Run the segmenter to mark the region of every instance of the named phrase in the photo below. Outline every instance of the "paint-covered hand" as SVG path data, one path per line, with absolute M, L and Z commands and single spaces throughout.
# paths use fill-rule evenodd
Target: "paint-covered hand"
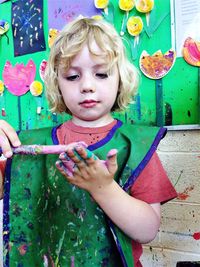
M 11 157 L 13 153 L 12 152 L 11 146 L 16 147 L 20 146 L 21 144 L 21 143 L 16 132 L 12 126 L 5 121 L 4 120 L 0 120 L 0 145 L 3 155 L 7 158 Z
M 114 176 L 117 170 L 117 150 L 115 149 L 110 150 L 105 161 L 100 159 L 92 152 L 83 146 L 78 145 L 72 149 L 73 148 L 68 149 L 66 153 L 60 154 L 60 160 L 55 163 L 57 167 L 70 183 L 75 185 L 81 188 L 86 190 L 92 194 L 95 194 L 95 191 L 102 189 L 113 182 Z

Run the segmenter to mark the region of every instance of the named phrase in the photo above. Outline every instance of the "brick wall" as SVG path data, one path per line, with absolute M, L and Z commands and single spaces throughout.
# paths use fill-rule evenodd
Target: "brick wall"
M 179 195 L 177 199 L 169 202 L 162 206 L 162 218 L 160 230 L 155 240 L 149 244 L 144 246 L 144 254 L 142 258 L 143 267 L 175 267 L 177 262 L 182 261 L 200 261 L 200 130 L 193 130 L 191 131 L 169 131 L 166 136 L 159 146 L 158 151 L 159 156 L 167 172 Z

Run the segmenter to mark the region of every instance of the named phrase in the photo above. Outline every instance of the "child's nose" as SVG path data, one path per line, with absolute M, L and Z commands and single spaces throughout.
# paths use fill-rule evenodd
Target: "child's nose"
M 88 76 L 84 77 L 83 77 L 81 85 L 81 93 L 82 93 L 92 92 L 90 93 L 95 92 L 95 85 L 92 77 L 86 77 Z

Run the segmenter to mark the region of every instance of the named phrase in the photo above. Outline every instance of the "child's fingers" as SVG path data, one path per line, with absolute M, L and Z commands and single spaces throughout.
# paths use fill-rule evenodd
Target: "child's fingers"
M 59 159 L 69 161 L 71 161 L 71 159 L 67 154 L 66 152 L 63 152 L 59 155 Z
M 64 152 L 60 154 L 59 157 L 60 160 L 65 167 L 66 168 L 72 173 L 74 173 L 75 166 L 75 162 L 67 155 L 68 154 Z
M 5 157 L 11 157 L 12 155 L 11 145 L 15 147 L 17 147 L 21 145 L 21 143 L 16 132 L 15 131 L 12 126 L 9 125 L 6 121 L 2 120 L 0 120 L 0 145 L 3 153 Z
M 7 138 L 1 130 L 0 131 L 0 145 L 3 155 L 7 158 L 11 157 L 13 153 L 12 152 L 11 146 Z
M 94 163 L 98 158 L 94 153 L 86 148 L 78 146 L 75 149 L 75 150 L 78 155 L 79 160 L 81 159 L 82 161 L 83 159 L 86 164 Z
M 119 152 L 115 149 L 113 149 L 109 151 L 107 155 L 107 159 L 105 163 L 108 169 L 108 170 L 111 174 L 115 174 L 115 171 L 116 173 L 118 167 L 117 162 L 117 152 Z
M 77 169 L 75 166 L 73 170 L 72 170 L 65 165 L 61 160 L 57 160 L 55 164 L 57 168 L 61 173 L 64 177 L 65 176 L 68 182 L 74 185 L 78 185 L 77 181 L 74 176 L 75 172 L 74 174 L 74 170 L 75 168 L 77 173 Z
M 85 164 L 84 159 L 85 158 L 82 158 L 80 154 L 75 150 L 77 149 L 69 149 L 68 148 L 66 157 L 70 159 L 70 160 L 76 164 Z
M 73 171 L 70 169 L 64 164 L 63 163 L 61 160 L 57 160 L 59 161 L 56 161 L 55 166 L 56 164 L 57 169 L 65 176 L 73 177 Z
M 21 144 L 21 143 L 16 132 L 13 127 L 6 122 L 7 121 L 1 120 L 0 121 L 0 131 L 2 136 L 4 137 L 2 141 L 1 139 L 0 142 L 3 141 L 4 143 L 5 139 L 9 140 L 10 143 L 15 147 L 20 146 Z
M 68 149 L 73 149 L 78 146 L 80 146 L 86 148 L 87 146 L 87 144 L 85 142 L 81 141 L 77 142 L 74 142 L 70 143 L 67 145 Z

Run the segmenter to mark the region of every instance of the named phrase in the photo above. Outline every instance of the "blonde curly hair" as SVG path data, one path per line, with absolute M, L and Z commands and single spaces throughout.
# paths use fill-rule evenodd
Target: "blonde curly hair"
M 79 18 L 68 24 L 60 31 L 51 48 L 50 53 L 45 72 L 45 78 L 44 78 L 46 89 L 46 94 L 50 107 L 51 111 L 59 113 L 64 112 L 71 114 L 64 102 L 58 83 L 58 67 L 62 66 L 67 72 L 73 59 L 82 49 L 85 44 L 87 44 L 90 52 L 94 54 L 90 46 L 90 45 L 94 39 L 102 51 L 102 55 L 107 61 L 109 69 L 115 64 L 117 64 L 120 79 L 119 84 L 118 94 L 114 105 L 111 111 L 120 111 L 125 109 L 132 101 L 138 87 L 139 79 L 139 73 L 135 66 L 130 63 L 126 56 L 125 49 L 123 42 L 113 26 L 110 24 L 102 20 L 97 20 L 90 18 Z

